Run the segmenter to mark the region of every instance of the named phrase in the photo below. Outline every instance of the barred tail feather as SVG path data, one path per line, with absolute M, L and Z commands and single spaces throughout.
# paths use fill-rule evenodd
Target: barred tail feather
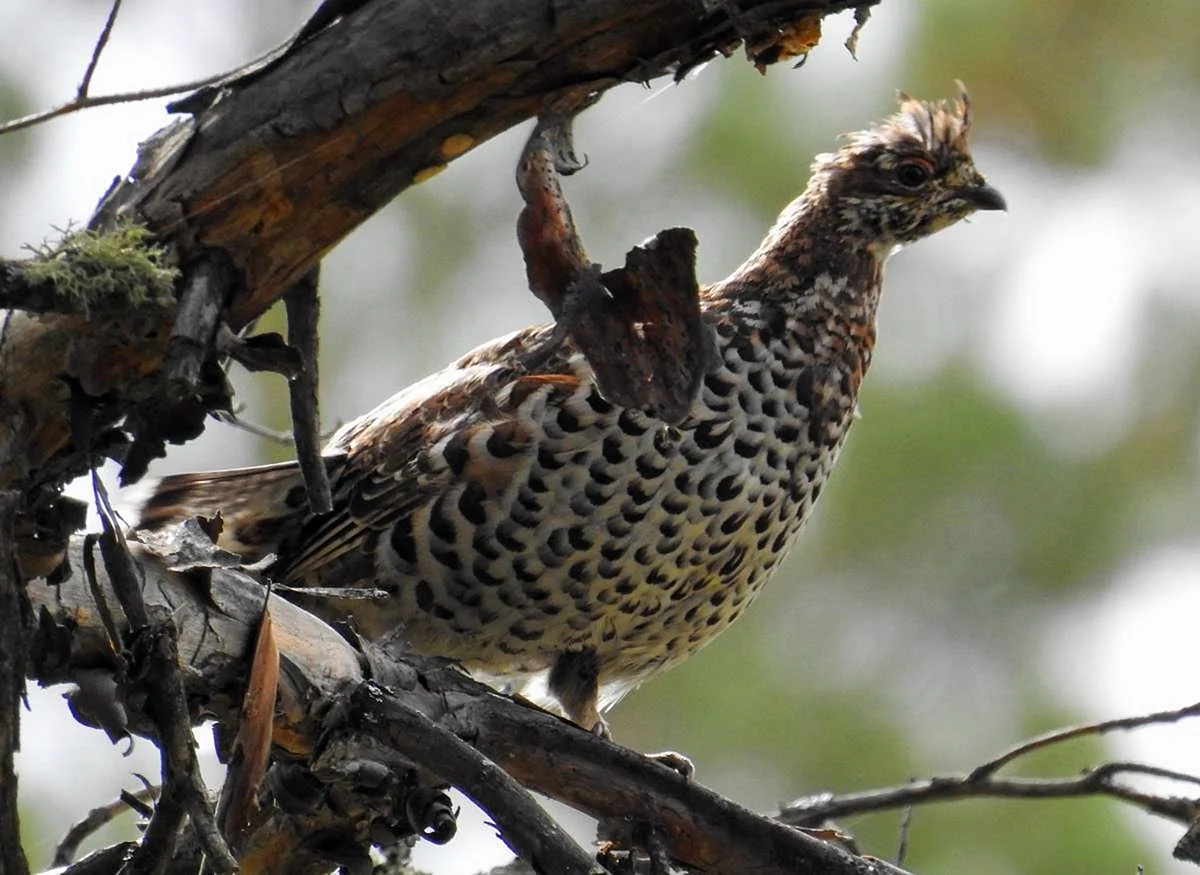
M 279 550 L 281 541 L 298 529 L 307 512 L 307 501 L 301 473 L 295 461 L 270 465 L 167 476 L 155 485 L 153 493 L 141 509 L 138 528 L 154 530 L 176 524 L 195 515 L 211 517 L 221 514 L 223 525 L 219 545 L 252 561 Z

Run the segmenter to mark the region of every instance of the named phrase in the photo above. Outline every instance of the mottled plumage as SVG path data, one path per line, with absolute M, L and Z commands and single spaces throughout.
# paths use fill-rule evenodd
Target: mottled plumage
M 320 518 L 308 514 L 299 473 L 293 464 L 166 478 L 146 507 L 142 524 L 154 528 L 196 513 L 223 512 L 223 545 L 253 558 L 276 553 L 272 577 L 297 585 L 382 587 L 391 594 L 384 603 L 319 599 L 310 606 L 326 616 L 352 615 L 363 632 L 374 637 L 398 627 L 413 650 L 455 658 L 468 668 L 527 691 L 526 681 L 539 676 L 570 718 L 588 727 L 627 690 L 699 649 L 740 615 L 790 548 L 826 481 L 853 419 L 860 384 L 870 364 L 883 264 L 894 249 L 1003 201 L 975 169 L 967 148 L 968 107 L 966 98 L 932 105 L 903 97 L 900 112 L 816 160 L 808 187 L 783 213 L 758 250 L 731 277 L 702 291 L 703 318 L 714 333 L 721 362 L 707 377 L 689 416 L 676 427 L 610 403 L 596 390 L 587 361 L 567 342 L 548 358 L 543 353 L 551 327 L 531 327 L 483 346 L 339 430 L 327 446 L 335 509 Z

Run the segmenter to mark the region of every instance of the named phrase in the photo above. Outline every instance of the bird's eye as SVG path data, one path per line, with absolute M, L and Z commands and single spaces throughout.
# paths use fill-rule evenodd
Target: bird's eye
M 917 188 L 928 182 L 933 176 L 933 168 L 928 162 L 921 160 L 909 160 L 898 165 L 895 172 L 897 181 L 903 186 L 909 188 Z

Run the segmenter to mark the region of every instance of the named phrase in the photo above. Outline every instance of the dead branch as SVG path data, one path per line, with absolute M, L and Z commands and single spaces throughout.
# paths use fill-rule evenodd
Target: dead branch
M 297 457 L 303 476 L 308 503 L 312 514 L 327 513 L 333 506 L 328 474 L 321 452 L 322 443 L 318 402 L 319 298 L 318 294 L 319 268 L 315 267 L 285 293 L 288 328 L 288 344 L 301 355 L 301 369 L 288 383 L 293 435 Z
M 108 43 L 119 12 L 122 0 L 113 0 L 109 13 L 94 46 L 91 56 L 80 83 L 77 89 L 76 100 L 85 100 L 88 96 L 92 79 L 99 62 L 100 57 Z
M 126 812 L 133 810 L 148 817 L 151 812 L 150 804 L 158 798 L 161 792 L 161 787 L 152 786 L 147 783 L 142 789 L 134 793 L 129 793 L 123 790 L 117 799 L 94 808 L 71 826 L 56 847 L 52 862 L 52 866 L 66 866 L 74 861 L 79 845 L 99 830 Z
M 1019 758 L 1041 749 L 1079 738 L 1104 734 L 1115 731 L 1128 731 L 1151 725 L 1174 723 L 1200 715 L 1200 703 L 1193 703 L 1185 707 L 1135 716 L 1096 722 L 1052 731 L 1027 740 L 972 770 L 968 777 L 973 780 L 987 778 Z
M 237 862 L 219 834 L 196 757 L 173 622 L 168 612 L 159 609 L 153 617 L 142 596 L 143 575 L 135 564 L 99 477 L 92 475 L 98 508 L 104 529 L 98 541 L 113 593 L 129 623 L 116 639 L 128 644 L 123 650 L 118 680 L 131 671 L 145 691 L 145 713 L 152 725 L 162 761 L 163 791 L 141 842 L 130 861 L 131 872 L 159 873 L 172 854 L 181 828 L 189 817 L 211 866 L 222 875 L 236 871 Z M 89 594 L 99 590 L 98 580 L 88 580 Z M 127 649 L 131 656 L 126 660 L 123 654 Z M 112 635 L 106 622 L 105 634 Z
M 270 609 L 281 658 L 274 736 L 276 758 L 248 830 L 240 871 L 322 872 L 362 855 L 372 841 L 420 833 L 426 826 L 407 803 L 414 795 L 454 783 L 484 802 L 514 848 L 552 872 L 574 853 L 560 838 L 514 821 L 522 786 L 555 798 L 608 823 L 642 823 L 660 837 L 670 858 L 698 872 L 826 873 L 841 875 L 901 872 L 879 860 L 858 856 L 782 823 L 756 815 L 654 761 L 584 731 L 552 715 L 500 696 L 443 662 L 371 649 L 368 661 L 333 629 L 275 595 Z M 148 613 L 168 608 L 176 629 L 181 675 L 193 721 L 207 716 L 234 728 L 247 671 L 246 658 L 262 610 L 263 587 L 236 569 L 200 566 L 173 559 L 174 572 L 147 546 L 129 543 Z M 82 545 L 76 541 L 69 554 L 72 575 L 56 587 L 38 580 L 28 587 L 39 620 L 28 672 L 43 683 L 78 680 L 82 672 L 112 671 L 114 695 L 124 704 L 130 731 L 152 734 L 155 725 L 135 704 L 145 692 L 137 677 L 121 674 L 84 571 Z M 97 568 L 97 588 L 124 636 L 130 626 L 105 568 Z M 177 852 L 177 859 L 196 847 L 186 840 Z
M 14 753 L 19 746 L 20 714 L 24 690 L 25 672 L 20 655 L 27 651 L 30 630 L 28 605 L 22 594 L 20 574 L 13 542 L 0 536 L 0 836 L 19 836 L 17 817 L 18 800 Z M 29 870 L 20 842 L 0 842 L 0 871 L 14 875 L 25 875 Z M 18 512 L 19 498 L 14 492 L 0 491 L 0 532 L 11 531 Z
M 1090 767 L 1078 775 L 1067 777 L 1001 777 L 996 774 L 1005 766 L 1030 753 L 1085 737 L 1176 722 L 1200 715 L 1200 702 L 1180 708 L 1074 726 L 1049 732 L 1019 744 L 964 774 L 936 776 L 898 786 L 845 794 L 820 794 L 799 799 L 783 806 L 778 818 L 795 826 L 814 827 L 849 816 L 965 798 L 1011 798 L 1038 799 L 1101 796 L 1123 801 L 1179 824 L 1192 824 L 1200 814 L 1200 791 L 1193 790 L 1190 797 L 1161 795 L 1140 790 L 1118 779 L 1138 775 L 1169 780 L 1181 784 L 1200 785 L 1199 776 L 1139 763 L 1109 762 Z
M 34 127 L 60 117 L 94 108 L 153 100 L 193 91 L 219 80 L 222 76 L 218 75 L 166 86 L 100 95 L 78 94 L 70 100 L 53 107 L 0 123 L 0 135 L 6 134 Z

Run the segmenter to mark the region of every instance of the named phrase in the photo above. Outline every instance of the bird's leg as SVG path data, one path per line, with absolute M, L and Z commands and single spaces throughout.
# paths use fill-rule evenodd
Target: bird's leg
M 598 712 L 599 679 L 599 664 L 596 652 L 591 649 L 564 651 L 558 655 L 550 671 L 548 682 L 549 690 L 560 703 L 566 716 L 579 726 L 605 738 L 610 737 L 607 725 Z
M 558 655 L 550 671 L 548 682 L 549 691 L 555 696 L 569 720 L 603 738 L 611 740 L 611 734 L 607 722 L 600 716 L 598 708 L 599 682 L 599 664 L 596 652 L 590 649 L 563 652 Z M 694 776 L 695 768 L 691 760 L 684 755 L 674 751 L 665 751 L 647 755 L 647 758 L 667 767 L 689 780 Z

